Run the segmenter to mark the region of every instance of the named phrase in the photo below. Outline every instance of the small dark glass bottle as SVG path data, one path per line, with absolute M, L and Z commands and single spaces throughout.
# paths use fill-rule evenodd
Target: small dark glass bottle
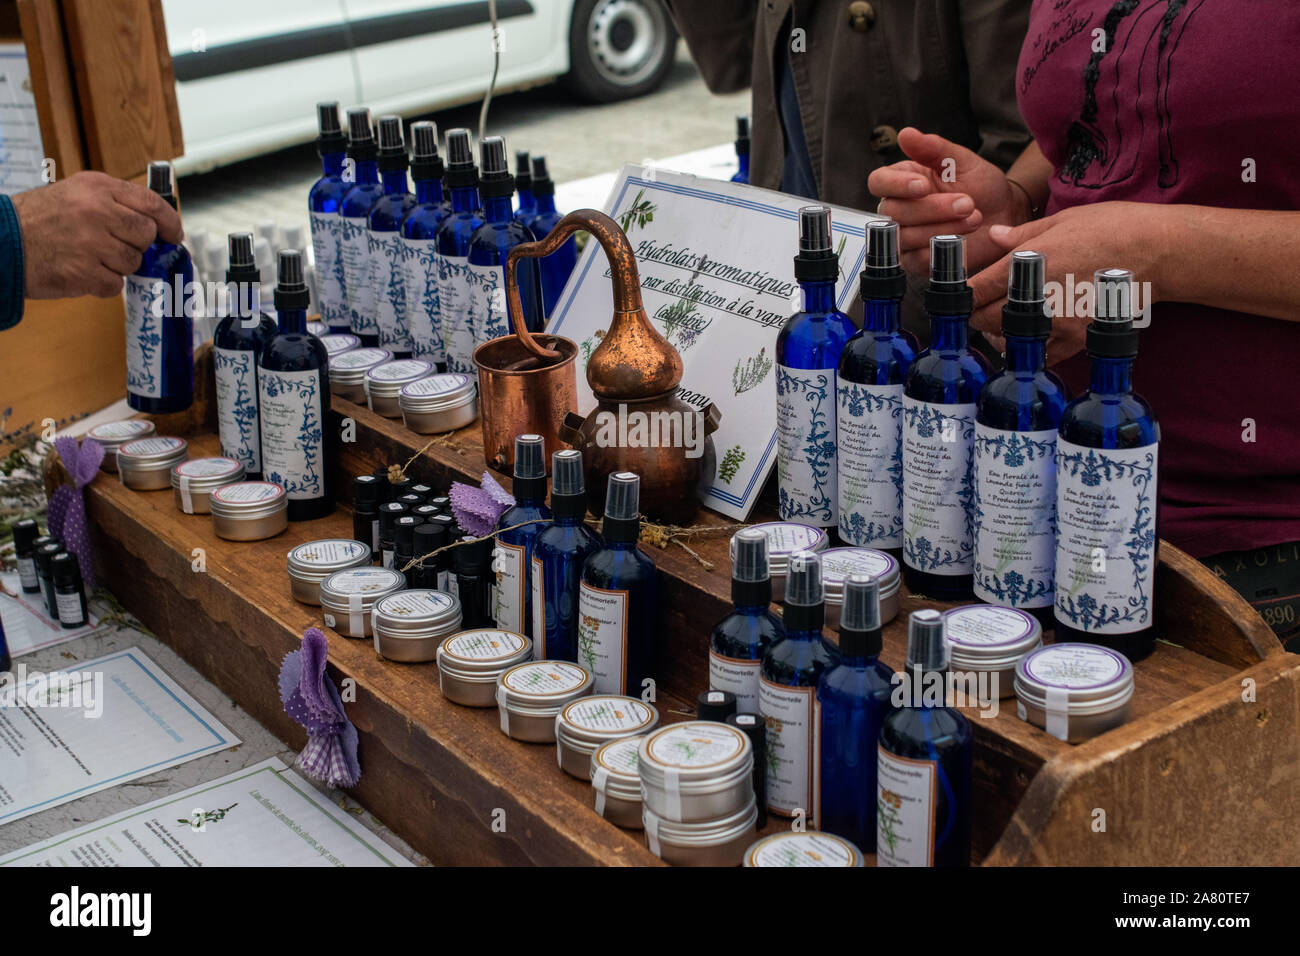
M 393 568 L 406 576 L 408 588 L 415 587 L 410 571 L 406 567 L 411 561 L 414 555 L 414 532 L 421 522 L 419 518 L 408 513 L 397 517 L 394 523 L 394 547 Z
M 354 478 L 354 539 L 371 547 L 371 561 L 375 560 L 381 553 L 379 537 L 379 508 L 381 503 L 382 485 L 374 475 L 359 475 Z
M 36 561 L 38 576 L 47 614 L 53 619 L 58 620 L 56 596 L 52 578 L 52 559 L 57 555 L 64 552 L 62 544 L 53 539 L 36 548 Z
M 436 507 L 441 514 L 451 515 L 452 509 L 449 497 L 445 496 L 436 496 L 428 499 L 427 503 L 432 506 Z
M 76 629 L 89 623 L 87 603 L 83 579 L 77 556 L 63 552 L 54 556 L 51 561 L 51 572 L 58 620 L 63 629 Z
M 0 622 L 0 674 L 9 673 L 12 668 L 12 660 L 2 622 Z
M 736 533 L 731 588 L 733 611 L 714 626 L 710 639 L 709 662 L 710 688 L 728 691 L 736 696 L 740 710 L 757 712 L 759 706 L 759 688 L 763 658 L 770 644 L 785 636 L 785 627 L 781 618 L 771 611 L 772 588 L 769 568 L 767 536 L 762 530 L 750 528 Z
M 426 499 L 422 496 L 413 492 L 409 492 L 398 496 L 392 499 L 404 505 L 407 509 L 409 513 L 424 503 Z
M 379 545 L 382 566 L 388 568 L 393 567 L 394 538 L 396 520 L 407 513 L 406 507 L 398 502 L 386 502 L 379 507 Z
M 726 722 L 745 733 L 749 737 L 755 757 L 753 771 L 753 785 L 758 813 L 756 824 L 760 831 L 767 825 L 767 765 L 766 724 L 761 714 L 757 712 L 742 712 L 733 714 L 726 718 Z
M 435 556 L 434 563 L 434 571 L 436 575 L 436 588 L 450 593 L 455 587 L 454 554 L 457 549 L 449 549 Z M 461 536 L 454 520 L 449 515 L 441 514 L 426 520 L 426 524 L 435 525 L 443 529 L 440 547 L 450 544 Z
M 389 492 L 387 501 L 398 501 L 402 495 L 409 493 L 413 483 L 409 477 L 404 476 L 397 479 L 389 479 Z
M 13 538 L 21 586 L 24 593 L 40 593 L 40 583 L 36 568 L 35 557 L 36 542 L 40 536 L 39 527 L 34 519 L 21 519 L 12 526 Z
M 442 590 L 437 569 L 438 559 L 444 555 L 426 556 L 447 544 L 447 533 L 444 525 L 426 522 L 415 527 L 413 534 L 413 557 L 421 560 L 406 574 L 412 588 Z
M 696 713 L 696 719 L 720 722 L 726 722 L 727 718 L 737 712 L 737 700 L 735 695 L 727 691 L 711 689 L 702 692 L 697 696 Z
M 379 504 L 391 501 L 393 497 L 391 487 L 389 480 L 389 466 L 379 466 L 373 470 L 373 476 L 380 482 L 380 489 Z
M 473 541 L 452 550 L 455 556 L 456 594 L 461 602 L 462 630 L 496 627 L 492 615 L 492 588 L 493 576 L 491 570 L 493 538 L 486 538 L 476 541 L 467 536 L 462 540 Z

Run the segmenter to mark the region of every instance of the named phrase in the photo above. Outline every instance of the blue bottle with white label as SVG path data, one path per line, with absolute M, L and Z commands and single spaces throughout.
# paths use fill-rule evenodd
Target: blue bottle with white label
M 517 201 L 517 206 L 513 217 L 522 224 L 527 225 L 531 218 L 536 215 L 537 208 L 532 186 L 531 163 L 529 151 L 516 150 L 516 172 L 515 177 Z
M 285 250 L 279 254 L 277 286 L 273 295 L 278 318 L 278 332 L 264 349 L 258 375 L 264 478 L 282 486 L 286 492 L 288 515 L 290 521 L 311 520 L 333 512 L 333 429 L 326 426 L 325 414 L 329 404 L 328 352 L 324 344 L 306 330 L 309 293 L 305 283 L 301 251 Z
M 262 473 L 261 442 L 257 375 L 263 350 L 277 332 L 276 322 L 261 309 L 259 274 L 254 258 L 254 236 L 246 232 L 230 234 L 228 238 L 229 261 L 226 273 L 228 314 L 219 321 L 214 334 L 213 347 L 218 427 L 222 454 L 243 463 L 247 480 L 260 480 Z
M 440 372 L 447 369 L 441 321 L 438 254 L 436 247 L 436 230 L 451 211 L 451 205 L 443 193 L 444 164 L 438 150 L 437 126 L 431 121 L 420 121 L 411 125 L 413 151 L 412 170 L 416 203 L 407 214 L 401 229 L 404 252 L 407 321 L 414 358 L 434 362 Z
M 377 150 L 369 108 L 356 108 L 348 111 L 348 147 L 343 179 L 352 181 L 339 206 L 340 244 L 344 275 L 344 288 L 348 310 L 349 331 L 359 337 L 364 348 L 378 346 L 379 332 L 375 311 L 376 303 L 375 290 L 371 282 L 368 228 L 368 215 L 371 207 L 383 193 L 377 162 Z
M 731 594 L 733 610 L 714 626 L 710 636 L 709 659 L 709 689 L 731 692 L 736 697 L 737 711 L 755 713 L 759 711 L 759 689 L 763 658 L 768 648 L 786 633 L 782 619 L 771 611 L 772 591 L 766 534 L 761 529 L 747 528 L 737 532 L 733 539 Z
M 931 237 L 931 275 L 924 302 L 931 324 L 930 346 L 911 364 L 905 383 L 903 406 L 903 576 L 910 591 L 940 600 L 959 600 L 971 597 L 974 571 L 974 476 L 973 459 L 976 401 L 990 371 L 984 356 L 968 348 L 968 324 L 974 296 L 965 279 L 963 238 L 956 235 Z
M 370 282 L 375 298 L 375 312 L 379 336 L 379 346 L 392 352 L 395 358 L 410 358 L 412 346 L 407 320 L 404 248 L 400 232 L 403 221 L 417 202 L 408 187 L 409 160 L 404 143 L 401 117 L 386 114 L 378 119 L 379 144 L 377 155 L 383 193 L 371 206 L 367 217 Z
M 540 260 L 540 278 L 542 293 L 542 313 L 548 320 L 577 263 L 578 253 L 576 238 L 571 236 L 554 253 Z M 549 174 L 545 156 L 533 156 L 532 161 L 532 187 L 536 211 L 527 224 L 538 240 L 542 239 L 551 232 L 562 217 L 555 205 L 555 185 Z
M 438 226 L 435 240 L 438 255 L 441 322 L 448 371 L 476 375 L 476 367 L 473 362 L 474 340 L 471 318 L 471 304 L 473 285 L 468 259 L 471 238 L 483 222 L 478 187 L 478 171 L 473 159 L 470 132 L 465 129 L 452 129 L 447 134 L 447 163 L 443 182 L 450 195 L 451 211 Z
M 472 236 L 467 259 L 473 286 L 470 302 L 472 327 L 475 347 L 493 339 L 514 333 L 506 306 L 504 267 L 510 251 L 520 244 L 534 241 L 534 234 L 513 217 L 511 202 L 515 182 L 508 170 L 504 140 L 497 135 L 482 139 L 479 190 L 482 201 L 484 221 Z M 538 273 L 539 259 L 529 258 L 517 262 L 517 278 L 523 309 L 523 321 L 530 332 L 541 332 L 543 327 L 542 296 Z
M 1094 274 L 1094 319 L 1087 329 L 1086 348 L 1092 361 L 1089 389 L 1066 406 L 1060 421 L 1057 448 L 1057 502 L 1058 526 L 1055 591 L 1055 642 L 1078 641 L 1106 646 L 1136 661 L 1152 653 L 1155 637 L 1154 579 L 1158 538 L 1158 478 L 1160 429 L 1151 406 L 1132 390 L 1132 367 L 1138 351 L 1138 332 L 1133 323 L 1133 272 L 1109 268 Z
M 734 144 L 739 166 L 737 173 L 731 177 L 731 181 L 744 184 L 749 184 L 750 125 L 748 116 L 736 116 L 737 137 Z
M 542 526 L 534 546 L 530 575 L 534 649 L 534 658 L 579 662 L 579 588 L 584 563 L 601 545 L 601 539 L 585 523 L 587 504 L 581 451 L 566 448 L 552 455 L 551 525 Z
M 1002 327 L 1006 352 L 1006 369 L 987 380 L 978 397 L 974 446 L 975 491 L 974 514 L 974 597 L 988 603 L 1024 609 L 1048 628 L 1052 622 L 1056 526 L 1056 454 L 1057 429 L 1067 401 L 1066 387 L 1056 375 L 1046 370 L 1046 345 L 1053 321 L 1045 302 L 1045 256 L 1025 249 L 1011 255 L 1007 304 L 1003 307 Z
M 196 294 L 193 262 L 184 246 L 157 239 L 145 251 L 135 273 L 125 278 L 126 347 L 128 406 L 140 412 L 159 414 L 184 410 L 192 404 L 194 392 L 193 344 L 193 319 L 200 304 Z M 168 162 L 151 162 L 148 168 L 148 187 L 176 209 L 172 168 Z
M 494 561 L 496 577 L 494 618 L 498 627 L 540 640 L 533 632 L 532 591 L 529 578 L 536 542 L 546 525 L 542 522 L 552 518 L 552 512 L 546 505 L 546 474 L 544 442 L 542 436 L 529 434 L 515 437 L 512 491 L 516 504 L 504 512 L 498 522 L 497 546 Z
M 308 200 L 310 225 L 321 319 L 333 334 L 350 332 L 350 320 L 347 309 L 341 239 L 340 209 L 343 198 L 352 186 L 342 179 L 347 141 L 342 131 L 338 102 L 317 103 L 318 126 L 317 151 L 322 163 L 323 175 L 310 188 Z
M 779 517 L 826 530 L 837 526 L 837 372 L 844 347 L 857 331 L 849 317 L 836 308 L 835 288 L 839 272 L 839 257 L 833 249 L 830 208 L 816 204 L 799 209 L 799 252 L 794 261 L 794 274 L 802 290 L 803 308 L 788 319 L 776 339 Z

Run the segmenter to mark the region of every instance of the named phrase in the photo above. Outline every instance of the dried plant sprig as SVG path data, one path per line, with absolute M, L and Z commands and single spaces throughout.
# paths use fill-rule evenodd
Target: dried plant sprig
M 414 557 L 406 564 L 399 569 L 404 572 L 409 570 L 431 557 L 454 548 L 472 545 L 485 540 L 498 537 L 501 533 L 534 524 L 543 523 L 549 523 L 552 519 L 545 518 L 541 519 L 533 519 L 503 528 L 497 529 L 490 533 L 477 537 L 471 537 L 445 545 L 423 555 Z

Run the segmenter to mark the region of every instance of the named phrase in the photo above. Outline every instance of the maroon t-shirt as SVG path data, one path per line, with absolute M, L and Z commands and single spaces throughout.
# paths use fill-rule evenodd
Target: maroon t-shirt
M 1292 0 L 1243 3 L 1226 0 L 1034 0 L 1016 82 L 1022 116 L 1055 169 L 1046 214 L 1076 205 L 1106 201 L 1192 204 L 1242 209 L 1295 210 L 1300 206 L 1300 4 Z M 1153 308 L 1150 327 L 1142 330 L 1134 372 L 1134 389 L 1152 404 L 1161 426 L 1161 536 L 1197 557 L 1300 539 L 1300 323 L 1167 301 Z M 1076 394 L 1088 386 L 1088 358 L 1082 352 L 1055 368 Z M 1232 249 L 1225 247 L 1222 261 L 1203 263 L 1206 269 L 1232 269 Z

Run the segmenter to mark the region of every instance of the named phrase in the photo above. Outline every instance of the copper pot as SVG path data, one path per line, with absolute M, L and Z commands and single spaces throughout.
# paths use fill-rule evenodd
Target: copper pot
M 544 346 L 560 356 L 554 364 L 544 364 L 514 335 L 492 339 L 476 348 L 473 356 L 478 369 L 480 410 L 484 456 L 489 467 L 506 474 L 513 471 L 514 439 L 518 434 L 538 434 L 543 436 L 548 453 L 562 448 L 559 431 L 566 415 L 576 404 L 576 378 L 573 365 L 579 349 L 573 341 L 563 337 L 544 335 L 537 337 Z

